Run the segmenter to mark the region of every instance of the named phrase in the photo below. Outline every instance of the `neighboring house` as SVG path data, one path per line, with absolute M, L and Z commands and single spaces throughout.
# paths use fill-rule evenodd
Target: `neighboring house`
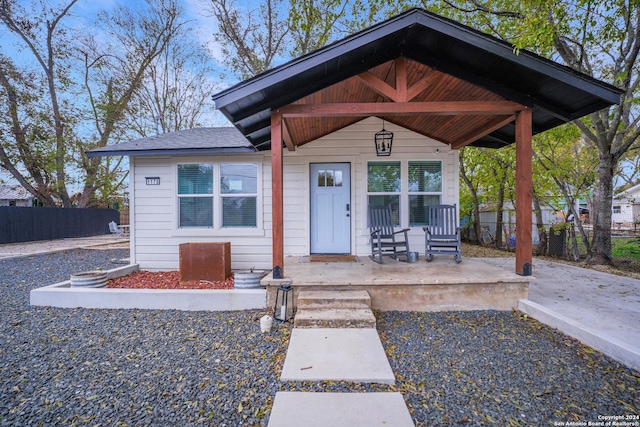
M 398 225 L 409 228 L 411 251 L 424 252 L 424 232 L 428 205 L 459 203 L 458 149 L 470 144 L 496 149 L 516 142 L 518 173 L 516 192 L 516 214 L 520 220 L 531 224 L 531 201 L 531 135 L 619 102 L 620 90 L 523 50 L 516 53 L 508 43 L 420 9 L 411 10 L 213 95 L 217 107 L 236 128 L 192 129 L 95 149 L 88 154 L 92 157 L 126 155 L 130 157 L 131 260 L 147 270 L 178 269 L 178 244 L 185 242 L 231 242 L 232 268 L 273 268 L 273 278 L 284 278 L 285 257 L 323 253 L 365 255 L 371 253 L 367 220 L 369 204 L 391 205 Z M 531 274 L 531 235 L 519 228 L 516 273 Z M 393 144 L 377 155 L 373 138 L 384 129 L 393 132 Z
M 12 185 L 0 184 L 0 206 L 32 207 L 34 198 L 25 188 L 19 185 Z
M 612 222 L 614 228 L 628 227 L 632 227 L 640 221 L 640 183 L 616 195 L 613 200 L 612 205 Z

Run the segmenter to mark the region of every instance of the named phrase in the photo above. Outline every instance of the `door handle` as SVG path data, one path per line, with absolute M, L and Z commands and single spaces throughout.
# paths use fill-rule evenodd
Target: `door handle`
M 350 204 L 346 204 L 346 216 L 349 217 L 350 217 Z

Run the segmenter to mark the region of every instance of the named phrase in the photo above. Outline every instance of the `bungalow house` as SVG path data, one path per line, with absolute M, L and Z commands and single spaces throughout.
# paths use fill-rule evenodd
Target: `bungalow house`
M 459 202 L 458 149 L 467 145 L 499 148 L 516 142 L 517 160 L 516 220 L 531 224 L 531 135 L 619 102 L 620 90 L 526 51 L 515 53 L 511 45 L 450 20 L 419 9 L 411 10 L 213 95 L 216 106 L 231 122 L 235 128 L 192 129 L 93 150 L 89 156 L 126 155 L 130 157 L 131 225 L 131 259 L 143 269 L 162 270 L 178 268 L 178 243 L 200 241 L 230 241 L 232 268 L 269 268 L 276 279 L 284 277 L 284 257 L 314 254 L 348 254 L 365 256 L 370 253 L 367 207 L 372 204 L 391 204 L 397 225 L 409 228 L 411 250 L 424 251 L 425 207 L 435 204 Z M 516 273 L 531 274 L 531 226 L 517 229 Z M 393 133 L 392 146 L 375 147 L 375 134 L 384 130 Z
M 635 225 L 640 221 L 640 183 L 621 192 L 615 196 L 612 205 L 612 222 L 614 228 L 620 228 L 622 227 L 635 229 Z
M 0 184 L 0 206 L 32 207 L 34 198 L 32 194 L 28 192 L 25 188 L 19 185 L 14 185 Z

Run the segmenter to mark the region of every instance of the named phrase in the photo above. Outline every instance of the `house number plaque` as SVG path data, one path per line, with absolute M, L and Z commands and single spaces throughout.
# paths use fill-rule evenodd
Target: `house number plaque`
M 160 177 L 145 177 L 146 181 L 146 185 L 160 185 Z

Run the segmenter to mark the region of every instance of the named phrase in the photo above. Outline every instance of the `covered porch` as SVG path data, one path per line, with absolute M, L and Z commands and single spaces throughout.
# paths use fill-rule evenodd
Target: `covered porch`
M 294 304 L 300 291 L 338 290 L 364 290 L 369 293 L 373 310 L 384 311 L 444 311 L 467 310 L 510 310 L 517 307 L 519 299 L 526 299 L 528 295 L 529 281 L 534 278 L 519 275 L 502 268 L 490 265 L 477 258 L 464 258 L 463 263 L 456 263 L 451 256 L 436 256 L 432 262 L 425 262 L 422 257 L 414 263 L 401 262 L 390 259 L 384 264 L 377 264 L 366 256 L 360 256 L 353 262 L 309 262 L 309 257 L 285 257 L 285 266 L 288 276 L 284 279 L 274 279 L 272 272 L 260 282 L 267 288 L 267 307 L 273 306 L 277 289 L 282 282 L 291 282 L 294 294 Z
M 272 241 L 272 277 L 264 282 L 271 288 L 281 280 L 293 281 L 295 287 L 332 286 L 355 288 L 367 286 L 376 309 L 398 309 L 405 307 L 420 310 L 432 303 L 444 309 L 510 309 L 518 298 L 526 297 L 527 276 L 532 275 L 532 176 L 532 136 L 619 102 L 619 91 L 611 86 L 567 69 L 554 62 L 523 50 L 516 53 L 511 45 L 462 25 L 420 9 L 412 9 L 397 16 L 239 84 L 213 96 L 216 106 L 252 144 L 257 151 L 271 151 L 270 221 Z M 351 254 L 360 255 L 360 263 L 319 265 L 300 263 L 297 257 L 286 257 L 294 239 L 310 239 L 309 228 L 287 228 L 309 212 L 285 212 L 287 198 L 309 197 L 308 192 L 285 192 L 285 183 L 291 183 L 291 158 L 304 162 L 303 147 L 369 117 L 375 117 L 428 138 L 453 151 L 469 145 L 498 149 L 514 143 L 516 152 L 516 223 L 528 225 L 516 229 L 515 273 L 498 271 L 466 259 L 458 266 L 450 259 L 437 259 L 432 263 L 374 265 L 368 258 L 352 248 Z M 367 190 L 346 204 L 354 237 L 365 235 L 366 225 Z M 416 144 L 414 155 L 424 159 L 439 152 L 439 148 Z M 419 227 L 406 216 L 398 222 L 400 227 Z M 352 165 L 366 165 L 363 156 L 353 156 Z M 460 291 L 478 301 L 461 302 Z M 398 154 L 388 149 L 386 159 L 398 159 Z M 339 158 L 341 151 L 334 148 L 334 156 Z M 506 290 L 514 290 L 512 296 L 506 297 Z M 366 174 L 365 167 L 361 167 L 361 177 Z M 452 197 L 454 190 L 441 197 Z

